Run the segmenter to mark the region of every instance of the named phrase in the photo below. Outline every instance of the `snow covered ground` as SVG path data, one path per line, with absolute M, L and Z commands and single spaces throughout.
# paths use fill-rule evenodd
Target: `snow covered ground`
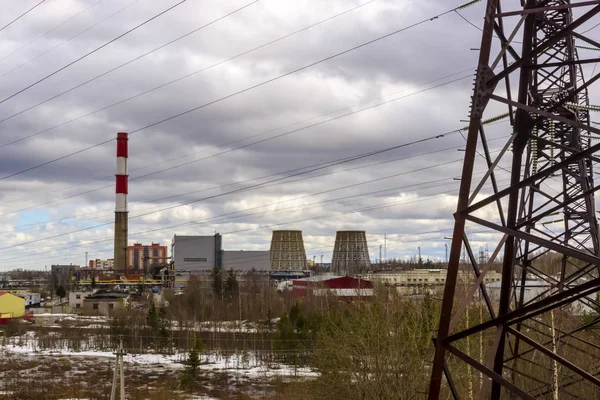
M 289 365 L 264 361 L 258 355 L 251 352 L 239 353 L 230 353 L 213 352 L 200 355 L 201 369 L 216 372 L 233 372 L 238 375 L 245 375 L 249 377 L 314 377 L 319 374 L 307 367 L 296 367 Z M 8 354 L 17 354 L 29 357 L 44 356 L 53 356 L 99 358 L 114 358 L 114 352 L 88 350 L 82 351 L 76 351 L 67 348 L 44 350 L 39 350 L 35 340 L 29 337 L 21 343 L 10 344 L 0 347 L 0 355 L 4 352 Z M 126 363 L 142 366 L 161 365 L 176 369 L 184 368 L 187 357 L 187 353 L 165 354 L 154 354 L 127 354 L 124 359 Z

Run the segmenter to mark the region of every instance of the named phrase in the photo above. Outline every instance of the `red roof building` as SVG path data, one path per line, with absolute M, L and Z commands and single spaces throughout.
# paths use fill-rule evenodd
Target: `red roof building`
M 344 299 L 369 298 L 374 295 L 373 282 L 368 280 L 347 276 L 312 276 L 314 277 L 305 278 L 292 281 L 292 287 L 293 293 L 297 296 L 325 296 L 329 295 Z

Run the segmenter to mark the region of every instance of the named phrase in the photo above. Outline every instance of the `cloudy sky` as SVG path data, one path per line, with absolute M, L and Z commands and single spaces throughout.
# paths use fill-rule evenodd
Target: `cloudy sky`
M 451 234 L 464 140 L 458 133 L 417 143 L 410 143 L 464 127 L 467 115 L 481 32 L 453 12 L 430 21 L 432 17 L 460 4 L 437 0 L 284 0 L 235 1 L 177 0 L 47 0 L 0 32 L 0 269 L 38 268 L 57 263 L 84 263 L 87 251 L 89 259 L 111 257 L 114 213 L 115 136 L 118 131 L 130 132 L 129 241 L 170 243 L 173 235 L 223 233 L 225 249 L 268 249 L 272 229 L 302 229 L 309 257 L 329 261 L 336 230 L 355 229 L 366 230 L 372 259 L 379 258 L 379 248 L 387 234 L 387 258 L 416 256 L 419 245 L 424 256 L 444 260 L 444 237 Z M 7 1 L 3 6 L 0 28 L 37 4 L 40 0 Z M 511 131 L 507 121 L 488 127 L 491 151 L 499 151 Z M 460 11 L 474 26 L 482 26 L 484 1 Z M 477 234 L 474 246 L 494 245 L 495 235 Z M 310 65 L 395 31 L 393 35 L 319 63 Z M 127 34 L 122 34 L 173 6 L 170 10 Z M 365 155 L 398 145 L 394 150 Z M 506 180 L 508 174 L 499 172 L 498 180 Z M 492 108 L 489 117 L 504 110 Z M 196 110 L 157 124 L 192 109 Z M 482 163 L 475 168 L 481 177 Z

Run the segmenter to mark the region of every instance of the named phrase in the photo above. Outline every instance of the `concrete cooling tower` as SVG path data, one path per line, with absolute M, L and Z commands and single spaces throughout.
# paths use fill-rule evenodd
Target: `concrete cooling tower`
M 353 275 L 365 273 L 370 269 L 370 261 L 365 231 L 337 231 L 332 260 L 332 271 L 337 274 L 342 275 Z
M 302 235 L 302 231 L 296 230 L 282 230 L 278 231 L 273 231 L 270 252 L 271 270 L 286 271 L 299 271 L 306 270 L 306 254 Z

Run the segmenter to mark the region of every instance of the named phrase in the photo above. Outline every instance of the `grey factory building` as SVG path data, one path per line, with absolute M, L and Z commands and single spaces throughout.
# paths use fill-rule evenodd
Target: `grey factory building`
M 269 251 L 249 251 L 241 250 L 231 251 L 222 249 L 222 237 L 218 233 L 211 236 L 187 236 L 175 235 L 172 242 L 171 251 L 172 257 L 176 270 L 196 272 L 211 270 L 216 267 L 227 270 L 231 269 L 238 270 L 249 270 L 253 269 L 260 271 L 271 270 L 270 255 Z

